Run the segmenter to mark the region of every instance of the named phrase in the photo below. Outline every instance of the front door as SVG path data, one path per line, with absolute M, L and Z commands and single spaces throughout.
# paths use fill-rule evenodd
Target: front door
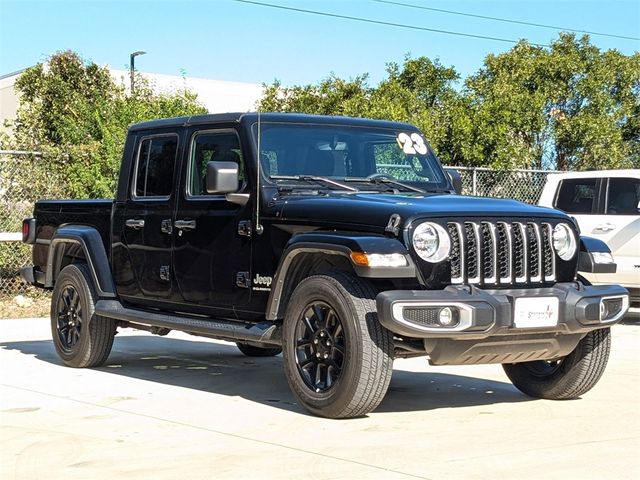
M 607 283 L 618 283 L 623 285 L 634 286 L 640 285 L 640 178 L 624 177 L 612 177 L 607 179 L 605 212 L 598 223 L 588 235 L 599 238 L 607 243 L 611 250 L 617 265 L 617 270 L 615 274 L 598 274 L 597 281 Z
M 178 156 L 179 136 L 173 132 L 140 137 L 137 144 L 130 184 L 130 188 L 125 205 L 117 208 L 113 223 L 121 233 L 123 248 L 119 248 L 118 271 L 127 273 L 118 275 L 116 279 L 118 292 L 126 302 L 136 304 L 168 302 L 172 294 L 173 285 L 171 273 L 172 247 L 171 225 L 175 201 L 175 185 Z
M 231 161 L 237 163 L 239 168 L 239 193 L 249 192 L 243 156 L 237 131 L 232 128 L 208 128 L 206 129 L 192 129 L 189 133 L 187 164 L 183 171 L 178 202 L 175 215 L 174 250 L 174 271 L 177 289 L 176 293 L 182 304 L 181 309 L 188 312 L 229 316 L 234 316 L 234 306 L 242 306 L 250 301 L 251 238 L 239 230 L 240 223 L 250 221 L 253 202 L 247 201 L 245 205 L 229 201 L 225 194 L 208 194 L 206 188 L 206 166 L 209 161 Z

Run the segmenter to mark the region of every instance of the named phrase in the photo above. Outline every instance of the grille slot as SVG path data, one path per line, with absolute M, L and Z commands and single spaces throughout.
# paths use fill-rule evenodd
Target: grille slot
M 549 223 L 519 222 L 474 222 L 449 222 L 447 226 L 451 241 L 450 263 L 451 267 L 451 280 L 454 285 L 466 283 L 484 285 L 506 285 L 549 282 L 555 280 L 555 257 L 553 252 L 551 235 L 552 227 Z
M 440 326 L 438 319 L 439 308 L 410 307 L 405 307 L 403 310 L 403 316 L 408 321 L 430 327 L 436 327 Z

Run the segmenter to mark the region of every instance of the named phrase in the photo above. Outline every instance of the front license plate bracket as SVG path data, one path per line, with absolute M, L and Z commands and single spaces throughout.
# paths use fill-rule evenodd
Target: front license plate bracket
M 558 325 L 559 311 L 559 299 L 556 297 L 529 297 L 525 298 L 516 298 L 514 304 L 514 313 L 513 322 L 515 328 L 535 328 L 554 327 Z

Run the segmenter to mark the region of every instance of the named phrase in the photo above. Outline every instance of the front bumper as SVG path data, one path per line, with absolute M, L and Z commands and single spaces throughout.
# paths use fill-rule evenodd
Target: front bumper
M 514 363 L 518 361 L 558 358 L 570 352 L 584 335 L 590 331 L 617 323 L 628 310 L 629 298 L 627 290 L 617 285 L 586 286 L 576 282 L 557 284 L 550 288 L 485 290 L 470 286 L 452 286 L 436 291 L 408 291 L 398 290 L 382 292 L 376 297 L 378 317 L 382 325 L 399 336 L 414 339 L 422 339 L 431 362 L 437 364 L 486 363 Z M 525 328 L 515 326 L 515 301 L 521 298 L 536 298 L 557 301 L 557 323 Z M 446 307 L 455 313 L 455 321 L 447 326 L 438 324 L 437 311 Z

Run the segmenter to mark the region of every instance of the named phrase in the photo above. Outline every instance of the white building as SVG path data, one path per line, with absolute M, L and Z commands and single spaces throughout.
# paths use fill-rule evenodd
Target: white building
M 141 71 L 140 75 L 145 78 L 156 93 L 168 93 L 185 89 L 189 90 L 197 94 L 199 102 L 205 106 L 210 113 L 218 113 L 255 111 L 257 101 L 261 98 L 262 86 L 258 84 L 217 80 L 169 75 L 145 73 Z M 128 88 L 130 83 L 130 74 L 128 70 L 118 70 L 110 69 L 111 74 L 114 79 Z
M 196 94 L 199 102 L 211 113 L 255 111 L 257 102 L 262 96 L 262 86 L 258 84 L 217 80 L 138 72 L 148 80 L 149 84 L 156 93 L 167 93 L 181 90 L 186 88 Z M 24 70 L 0 76 L 0 129 L 6 119 L 15 119 L 18 106 L 18 101 L 14 88 L 15 82 Z M 128 88 L 130 80 L 129 71 L 109 69 L 113 78 Z
M 6 120 L 15 118 L 18 106 L 18 100 L 14 90 L 14 85 L 16 80 L 24 70 L 19 71 L 0 76 L 0 129 L 2 129 L 5 121 Z

